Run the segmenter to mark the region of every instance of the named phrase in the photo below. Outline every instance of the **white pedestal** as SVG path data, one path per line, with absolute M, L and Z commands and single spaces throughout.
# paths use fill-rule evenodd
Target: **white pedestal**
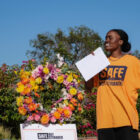
M 77 134 L 76 125 L 74 124 L 65 124 L 61 125 L 57 124 L 50 124 L 45 126 L 40 124 L 20 124 L 21 138 L 23 140 L 77 140 Z

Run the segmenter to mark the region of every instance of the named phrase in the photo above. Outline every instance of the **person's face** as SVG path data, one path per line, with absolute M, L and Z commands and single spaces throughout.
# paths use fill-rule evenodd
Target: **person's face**
M 106 50 L 107 51 L 112 52 L 117 50 L 121 50 L 121 46 L 123 43 L 123 42 L 120 38 L 119 34 L 118 33 L 114 31 L 109 31 L 111 32 L 108 32 L 106 36 L 104 45 Z

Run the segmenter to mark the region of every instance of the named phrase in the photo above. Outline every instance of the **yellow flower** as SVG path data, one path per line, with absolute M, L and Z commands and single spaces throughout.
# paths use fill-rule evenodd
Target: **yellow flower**
M 30 72 L 28 71 L 24 71 L 23 68 L 20 72 L 20 75 L 21 79 L 26 78 L 28 78 L 30 76 Z
M 24 91 L 24 85 L 20 83 L 19 82 L 17 89 L 16 87 L 16 91 L 20 93 Z
M 34 89 L 36 92 L 38 90 L 39 86 L 37 85 L 35 85 L 31 88 Z
M 40 86 L 40 89 L 41 91 L 45 89 L 44 88 L 43 86 Z
M 35 86 L 35 79 L 31 78 L 30 80 L 30 84 L 32 87 Z
M 39 77 L 35 79 L 35 81 L 37 84 L 41 84 L 42 82 L 42 81 L 41 77 Z
M 23 96 L 20 96 L 16 98 L 17 106 L 22 106 L 23 104 L 23 100 L 24 100 Z
M 68 105 L 68 100 L 64 100 L 64 104 L 67 105 Z
M 77 79 L 78 85 L 81 81 L 78 79 L 78 81 Z
M 63 84 L 64 79 L 63 75 L 59 76 L 57 78 L 57 83 L 61 84 L 62 82 Z
M 17 71 L 15 71 L 13 72 L 17 75 L 18 74 Z
M 74 74 L 73 75 L 73 76 L 76 80 L 78 77 L 78 75 Z
M 49 70 L 46 66 L 44 69 L 43 67 L 43 72 L 46 74 L 50 73 L 49 72 Z
M 77 90 L 74 88 L 70 88 L 69 93 L 72 95 L 76 95 L 77 94 Z
M 72 82 L 73 80 L 73 79 L 72 75 L 69 75 L 66 80 L 69 82 Z

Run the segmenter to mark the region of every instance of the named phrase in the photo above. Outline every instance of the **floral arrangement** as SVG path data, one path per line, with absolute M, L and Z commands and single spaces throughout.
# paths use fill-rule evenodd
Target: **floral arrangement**
M 92 90 L 92 92 L 88 93 L 85 94 L 85 101 L 83 107 L 84 112 L 82 114 L 82 118 L 83 118 L 81 122 L 79 123 L 78 124 L 77 128 L 78 128 L 77 130 L 79 135 L 83 137 L 88 137 L 97 136 L 96 125 L 96 101 L 97 93 L 97 89 L 95 86 Z
M 16 101 L 18 108 L 18 112 L 22 115 L 24 120 L 28 122 L 33 122 L 40 123 L 44 125 L 48 124 L 49 123 L 63 123 L 72 122 L 76 120 L 77 115 L 81 113 L 83 109 L 82 104 L 84 97 L 84 91 L 80 85 L 80 78 L 76 72 L 70 69 L 61 56 L 58 53 L 57 58 L 58 61 L 57 64 L 52 64 L 48 62 L 46 62 L 43 64 L 37 65 L 36 68 L 33 64 L 34 60 L 28 61 L 26 65 L 19 71 L 20 80 L 17 84 L 16 91 L 20 94 L 17 98 Z M 28 68 L 30 67 L 31 69 Z

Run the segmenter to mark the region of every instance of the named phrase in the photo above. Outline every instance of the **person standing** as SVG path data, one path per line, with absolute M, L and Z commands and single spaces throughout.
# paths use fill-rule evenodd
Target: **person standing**
M 136 104 L 138 96 L 138 92 L 137 91 L 140 87 L 140 60 L 136 58 L 136 57 L 125 53 L 130 51 L 131 47 L 131 45 L 128 41 L 128 37 L 127 33 L 123 30 L 119 29 L 111 29 L 106 35 L 104 46 L 106 51 L 110 53 L 110 55 L 108 58 L 110 65 L 107 67 L 92 79 L 87 82 L 86 85 L 88 89 L 91 89 L 98 81 L 97 100 L 96 108 L 97 120 L 97 124 L 98 140 L 138 140 L 138 136 L 139 118 L 138 113 L 136 108 Z

